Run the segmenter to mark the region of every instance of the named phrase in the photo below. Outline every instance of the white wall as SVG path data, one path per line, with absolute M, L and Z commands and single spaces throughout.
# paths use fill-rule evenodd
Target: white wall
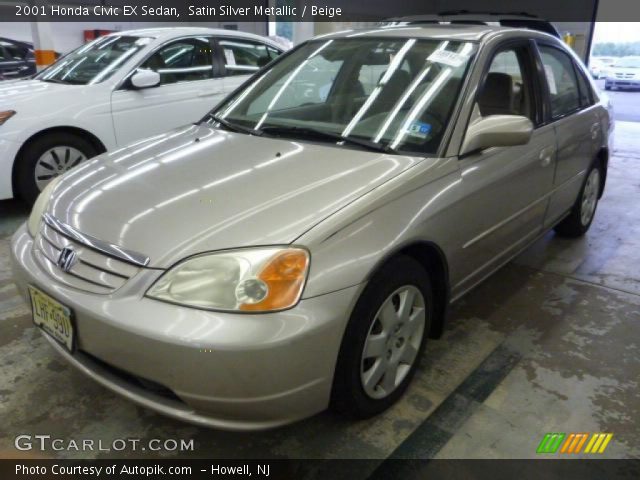
M 18 40 L 26 41 L 31 42 L 32 40 L 30 26 L 28 22 L 0 22 L 0 36 Z
M 84 41 L 83 31 L 96 29 L 120 31 L 141 28 L 181 26 L 199 26 L 215 28 L 221 28 L 225 25 L 232 24 L 231 22 L 206 23 L 164 22 L 120 22 L 116 23 L 110 22 L 59 22 L 51 24 L 54 37 L 54 50 L 64 54 L 81 45 Z M 20 40 L 32 42 L 31 27 L 29 22 L 0 22 L 0 36 Z M 238 30 L 245 31 L 262 35 L 266 35 L 266 22 L 238 22 Z

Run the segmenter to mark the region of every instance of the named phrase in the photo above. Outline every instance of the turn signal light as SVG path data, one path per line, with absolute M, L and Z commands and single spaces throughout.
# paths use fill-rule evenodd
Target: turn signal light
M 276 254 L 264 267 L 257 277 L 267 286 L 268 293 L 264 299 L 257 303 L 241 305 L 240 310 L 245 311 L 261 311 L 278 310 L 288 308 L 297 303 L 302 292 L 309 264 L 309 257 L 307 251 L 300 249 L 289 249 Z

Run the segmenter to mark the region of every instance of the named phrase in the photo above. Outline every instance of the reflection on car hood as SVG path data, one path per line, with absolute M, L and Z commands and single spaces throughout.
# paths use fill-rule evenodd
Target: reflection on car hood
M 206 251 L 255 245 L 287 244 L 339 209 L 422 160 L 421 159 L 271 138 L 255 137 L 219 130 L 203 125 L 185 127 L 132 145 L 125 149 L 99 157 L 73 170 L 54 189 L 49 210 L 56 218 L 87 234 L 149 256 L 153 267 L 164 268 L 189 255 Z
M 610 67 L 606 69 L 611 73 L 616 74 L 636 74 L 636 75 L 640 74 L 640 68 L 636 67 Z
M 0 110 L 9 109 L 17 109 L 21 103 L 37 104 L 40 98 L 47 97 L 47 100 L 63 92 L 70 92 L 77 93 L 77 85 L 69 85 L 44 82 L 37 80 L 17 80 L 4 81 L 0 82 Z

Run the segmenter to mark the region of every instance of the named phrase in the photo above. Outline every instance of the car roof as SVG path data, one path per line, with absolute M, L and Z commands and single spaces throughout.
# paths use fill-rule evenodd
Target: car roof
M 113 32 L 108 35 L 121 35 L 142 36 L 151 37 L 159 39 L 168 39 L 194 35 L 211 35 L 233 37 L 243 38 L 257 40 L 264 42 L 282 49 L 280 45 L 266 37 L 264 37 L 251 33 L 237 31 L 233 30 L 199 27 L 157 27 L 155 28 L 150 28 Z
M 442 25 L 440 24 L 418 24 L 414 25 L 391 25 L 359 30 L 349 30 L 322 35 L 314 38 L 347 38 L 358 37 L 362 38 L 371 37 L 409 37 L 454 39 L 464 41 L 479 41 L 488 34 L 503 31 L 510 31 L 515 29 L 506 27 L 483 25 L 451 24 Z
M 9 38 L 4 37 L 0 37 L 0 41 L 4 41 L 8 43 L 25 46 L 31 48 L 32 48 L 32 43 L 24 41 L 11 39 Z
M 459 13 L 451 12 L 445 12 L 438 14 L 412 15 L 408 16 L 391 18 L 387 21 L 409 22 L 422 21 L 443 21 L 466 20 L 472 20 L 492 22 L 498 22 L 501 20 L 520 20 L 545 21 L 537 16 L 532 15 L 513 13 L 507 13 L 503 14 L 499 13 L 481 12 L 474 13 L 472 12 Z
M 525 13 L 512 13 L 472 12 L 463 11 L 459 12 L 445 12 L 437 14 L 425 15 L 416 15 L 392 18 L 382 23 L 391 24 L 411 24 L 447 22 L 466 24 L 483 24 L 500 26 L 500 25 L 513 28 L 522 28 L 544 32 L 560 38 L 560 34 L 555 26 L 550 22 L 534 15 L 530 15 Z

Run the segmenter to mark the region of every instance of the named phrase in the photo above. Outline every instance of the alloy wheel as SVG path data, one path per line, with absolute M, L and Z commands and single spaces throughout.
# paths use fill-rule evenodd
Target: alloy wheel
M 374 317 L 364 344 L 361 361 L 361 383 L 366 394 L 370 397 L 376 399 L 385 398 L 397 389 L 410 371 L 416 359 L 425 331 L 425 317 L 426 313 L 424 297 L 419 289 L 412 285 L 407 285 L 399 288 L 387 297 Z
M 37 187 L 40 191 L 51 181 L 87 159 L 86 155 L 76 148 L 69 146 L 56 146 L 45 151 L 39 158 L 36 163 L 34 171 L 34 176 Z
M 598 168 L 591 169 L 591 171 L 587 180 L 583 193 L 580 213 L 582 226 L 586 226 L 589 225 L 595 213 L 600 185 L 600 173 Z

